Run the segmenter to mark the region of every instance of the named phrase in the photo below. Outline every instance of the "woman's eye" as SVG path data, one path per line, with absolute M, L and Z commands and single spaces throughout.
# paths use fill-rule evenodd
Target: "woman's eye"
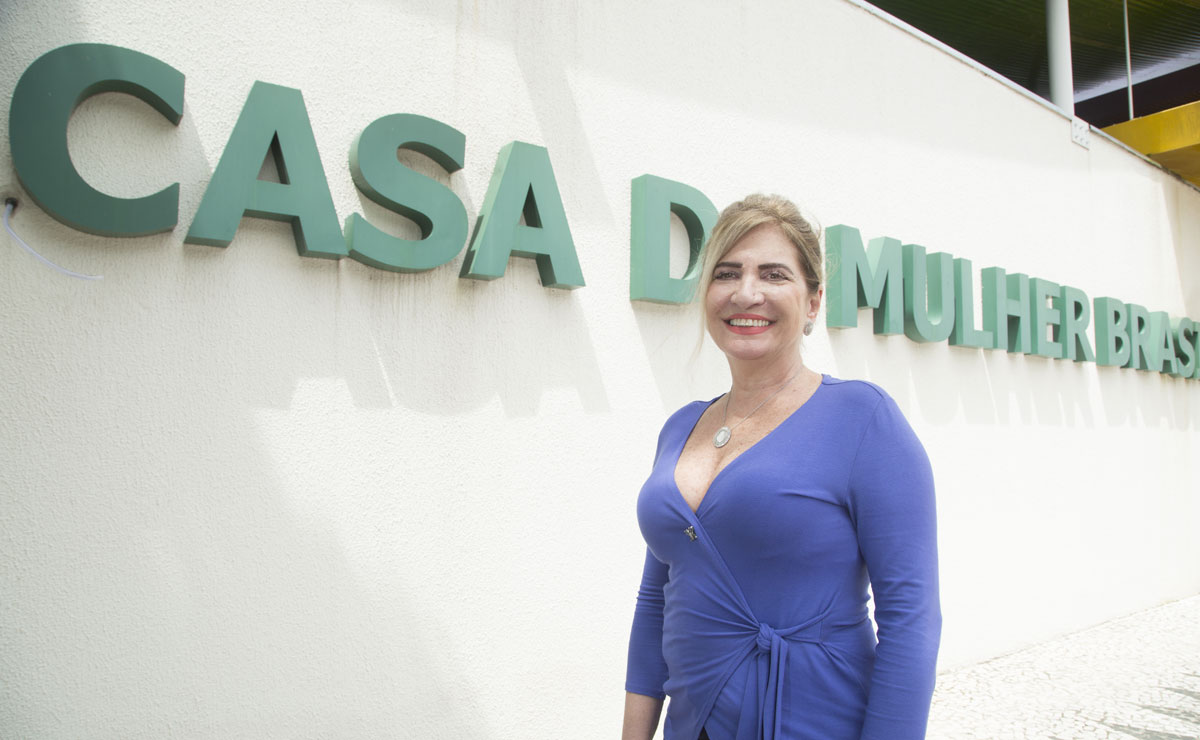
M 774 271 L 767 273 L 766 278 L 773 281 L 784 280 L 788 279 L 787 275 L 779 271 Z
M 718 280 L 722 280 L 735 279 L 737 276 L 735 272 L 731 271 L 721 271 L 714 274 L 714 279 Z

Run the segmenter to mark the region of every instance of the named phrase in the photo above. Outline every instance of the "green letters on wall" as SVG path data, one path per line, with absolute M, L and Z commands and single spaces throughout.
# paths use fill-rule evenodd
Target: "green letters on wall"
M 1082 290 L 1063 285 L 1060 290 L 1055 303 L 1062 321 L 1054 328 L 1054 338 L 1061 346 L 1064 358 L 1076 361 L 1096 361 L 1086 331 L 1090 322 L 1091 310 L 1087 296 Z
M 717 210 L 703 193 L 684 184 L 647 174 L 634 179 L 631 184 L 630 287 L 630 299 L 673 304 L 687 303 L 691 300 L 699 275 L 702 250 L 718 217 Z M 682 278 L 672 278 L 669 273 L 670 241 L 670 216 L 672 212 L 681 220 L 688 234 L 690 251 L 688 266 Z
M 1193 350 L 1192 355 L 1195 367 L 1191 377 L 1196 379 L 1200 379 L 1200 323 L 1187 319 L 1189 326 L 1192 346 Z M 1185 330 L 1181 319 L 1179 332 L 1181 337 L 1185 335 Z
M 1145 371 L 1153 368 L 1157 359 L 1156 350 L 1152 341 L 1149 314 L 1146 308 L 1138 304 L 1129 303 L 1125 305 L 1128 313 L 1127 334 L 1130 341 L 1130 356 L 1124 366 Z
M 993 334 L 993 348 L 1027 354 L 1031 352 L 1029 278 L 1021 273 L 1007 274 L 1003 268 L 992 267 L 981 270 L 983 322 L 984 328 Z
M 1060 286 L 1050 281 L 1034 277 L 1030 282 L 1030 298 L 1031 346 L 1032 354 L 1055 359 L 1063 358 L 1064 354 L 1063 344 L 1058 339 L 1063 321 L 1059 300 L 1054 300 L 1052 306 L 1048 302 L 1060 296 Z M 1047 328 L 1051 329 L 1049 338 Z
M 855 327 L 859 308 L 874 308 L 875 333 L 903 333 L 917 343 L 947 340 L 950 345 L 1003 350 L 1052 358 L 1153 370 L 1185 378 L 1200 378 L 1200 325 L 1189 319 L 1172 320 L 1166 312 L 1149 313 L 1144 307 L 1105 297 L 1091 302 L 1083 290 L 991 266 L 980 271 L 982 318 L 982 330 L 975 328 L 974 284 L 971 261 L 942 253 L 926 254 L 923 246 L 909 244 L 902 247 L 896 239 L 875 238 L 865 250 L 858 229 L 837 224 L 827 229 L 827 325 L 831 328 Z M 1094 320 L 1094 349 L 1087 330 Z
M 859 229 L 843 225 L 833 225 L 826 230 L 827 297 L 827 326 L 834 328 L 857 327 L 857 312 L 860 307 L 874 308 L 874 333 L 879 334 L 899 334 L 904 332 L 904 300 L 902 247 L 898 240 L 887 237 L 873 239 L 864 251 Z
M 466 211 L 460 199 L 447 187 L 400 164 L 396 155 L 398 150 L 408 149 L 428 156 L 450 174 L 464 166 L 465 136 L 454 128 L 433 119 L 411 114 L 395 114 L 382 117 L 369 124 L 350 147 L 350 171 L 356 185 L 371 201 L 415 221 L 423 238 L 415 241 L 391 236 L 372 225 L 358 213 L 351 214 L 345 222 L 345 237 L 350 256 L 356 260 L 384 270 L 410 272 L 429 270 L 448 262 L 460 252 L 467 239 L 468 221 Z
M 298 252 L 303 256 L 337 259 L 346 256 L 347 251 L 300 90 L 259 82 L 254 83 L 207 188 L 185 240 L 190 243 L 224 247 L 233 239 L 243 215 L 291 222 Z M 267 152 L 274 155 L 281 182 L 277 183 L 260 180 L 258 175 Z
M 557 288 L 582 288 L 584 279 L 547 149 L 515 140 L 501 149 L 471 239 L 466 209 L 452 189 L 399 163 L 397 151 L 410 150 L 425 155 L 450 174 L 464 168 L 465 135 L 443 122 L 413 114 L 388 114 L 370 123 L 350 145 L 349 168 L 354 183 L 366 198 L 416 223 L 421 239 L 403 239 L 387 234 L 355 212 L 340 226 L 301 91 L 259 81 L 253 84 L 205 191 L 184 242 L 227 247 L 245 216 L 290 222 L 299 255 L 335 259 L 347 256 L 372 267 L 395 272 L 426 271 L 448 263 L 468 245 L 459 276 L 488 281 L 504 275 L 510 256 L 535 258 L 542 285 Z M 1108 297 L 1090 299 L 1079 289 L 995 267 L 980 270 L 982 329 L 977 329 L 972 262 L 882 236 L 865 245 L 857 228 L 837 224 L 826 229 L 827 327 L 856 327 L 860 308 L 872 308 L 875 334 L 904 334 L 916 342 L 995 349 L 1158 372 L 1184 378 L 1200 378 L 1200 323 Z M 68 152 L 67 131 L 73 112 L 89 97 L 110 91 L 136 96 L 176 126 L 183 115 L 184 75 L 161 60 L 129 49 L 102 44 L 83 43 L 59 47 L 34 60 L 19 78 L 10 99 L 9 134 L 14 173 L 26 191 L 48 214 L 73 229 L 104 236 L 137 236 L 173 230 L 178 221 L 179 183 L 144 197 L 119 199 L 94 189 L 81 178 Z M 677 305 L 689 302 L 700 277 L 703 250 L 719 215 L 703 192 L 682 183 L 646 174 L 631 180 L 629 299 Z M 683 222 L 689 241 L 689 264 L 679 278 L 670 275 L 671 213 Z M 278 183 L 258 179 L 264 161 L 272 156 L 280 177 Z
M 1190 378 L 1196 375 L 1198 362 L 1196 341 L 1197 337 L 1197 325 L 1187 317 L 1171 320 L 1171 332 L 1173 336 L 1177 360 L 1174 373 L 1177 377 Z
M 582 287 L 584 282 L 547 150 L 543 147 L 513 141 L 504 147 L 499 154 L 472 239 L 460 272 L 460 277 L 487 280 L 502 277 L 510 255 L 535 258 L 542 286 L 568 289 Z M 519 223 L 524 213 L 525 225 Z
M 67 127 L 73 111 L 87 98 L 106 91 L 131 94 L 150 105 L 174 125 L 178 125 L 183 111 L 184 75 L 166 63 L 137 51 L 101 44 L 74 44 L 49 51 L 29 65 L 14 89 L 10 108 L 9 133 L 14 169 L 22 185 L 38 205 L 55 218 L 73 229 L 105 236 L 137 236 L 172 230 L 178 221 L 178 183 L 174 183 L 152 195 L 139 198 L 118 198 L 96 191 L 82 179 L 71 160 L 67 144 Z
M 1129 316 L 1126 305 L 1118 299 L 1102 296 L 1094 301 L 1096 363 L 1100 365 L 1115 366 L 1125 366 L 1131 354 L 1128 333 Z
M 962 258 L 955 258 L 954 264 L 955 317 L 953 331 L 949 339 L 949 345 L 977 348 L 992 348 L 993 338 L 990 332 L 976 329 L 974 325 L 975 318 L 973 274 L 970 260 Z
M 1175 344 L 1169 315 L 1165 312 L 1155 312 L 1150 314 L 1150 335 L 1153 358 L 1150 369 L 1163 373 L 1173 375 L 1178 375 L 1178 362 Z
M 954 327 L 955 310 L 953 256 L 943 252 L 926 255 L 925 248 L 914 243 L 902 246 L 903 269 L 905 333 L 908 338 L 918 342 L 940 342 L 948 339 Z

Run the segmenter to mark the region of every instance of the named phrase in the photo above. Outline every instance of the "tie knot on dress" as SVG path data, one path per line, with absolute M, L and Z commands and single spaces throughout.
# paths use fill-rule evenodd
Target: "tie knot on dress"
M 774 642 L 780 638 L 777 632 L 771 627 L 764 623 L 760 623 L 759 630 L 756 640 L 756 645 L 760 652 L 769 654 L 771 652 Z

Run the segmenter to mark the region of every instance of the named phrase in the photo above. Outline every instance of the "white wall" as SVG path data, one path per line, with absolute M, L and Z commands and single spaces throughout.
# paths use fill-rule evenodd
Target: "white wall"
M 0 736 L 39 738 L 603 738 L 618 732 L 627 633 L 643 552 L 632 509 L 663 418 L 687 399 L 719 395 L 729 378 L 711 347 L 691 364 L 697 320 L 685 310 L 628 301 L 629 180 L 646 172 L 692 184 L 721 206 L 752 190 L 787 193 L 825 224 L 841 223 L 995 265 L 1200 320 L 1200 193 L 1097 135 L 1088 151 L 1070 143 L 1068 120 L 851 3 L 485 3 L 147 2 L 15 0 L 0 7 L 0 137 L 6 142 L 9 98 L 20 73 L 40 54 L 69 42 L 108 42 L 154 55 L 187 74 L 185 114 L 177 129 L 135 100 L 110 93 L 88 101 L 75 116 L 68 138 L 77 167 L 99 189 L 128 198 L 180 182 L 180 226 L 172 233 L 128 240 L 85 235 L 55 222 L 20 192 L 7 146 L 0 147 L 0 193 L 23 197 L 13 226 L 49 258 L 106 279 L 88 283 L 56 275 L 0 235 Z M 945 631 L 941 665 L 958 665 L 1200 591 L 1200 504 L 1194 454 L 1200 447 L 1200 383 L 1153 374 L 877 337 L 860 328 L 813 335 L 805 361 L 823 372 L 878 381 L 896 397 L 929 449 L 938 480 Z M 297 256 L 288 226 L 248 218 L 227 250 L 181 243 L 252 82 L 256 79 L 302 89 L 340 219 L 356 211 L 401 235 L 415 228 L 364 200 L 345 165 L 351 140 L 371 121 L 390 112 L 422 113 L 467 134 L 466 169 L 444 179 L 477 216 L 499 148 L 515 138 L 548 147 L 588 287 L 572 292 L 542 289 L 531 260 L 513 259 L 504 278 L 487 284 L 457 278 L 460 261 L 414 276 Z

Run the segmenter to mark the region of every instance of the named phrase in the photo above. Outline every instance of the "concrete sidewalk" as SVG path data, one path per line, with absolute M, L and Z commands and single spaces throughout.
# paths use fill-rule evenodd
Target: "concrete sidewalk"
M 1119 619 L 993 660 L 947 672 L 938 677 L 927 737 L 931 740 L 997 740 L 1046 738 L 1056 740 L 1197 740 L 1200 736 L 1200 595 Z

